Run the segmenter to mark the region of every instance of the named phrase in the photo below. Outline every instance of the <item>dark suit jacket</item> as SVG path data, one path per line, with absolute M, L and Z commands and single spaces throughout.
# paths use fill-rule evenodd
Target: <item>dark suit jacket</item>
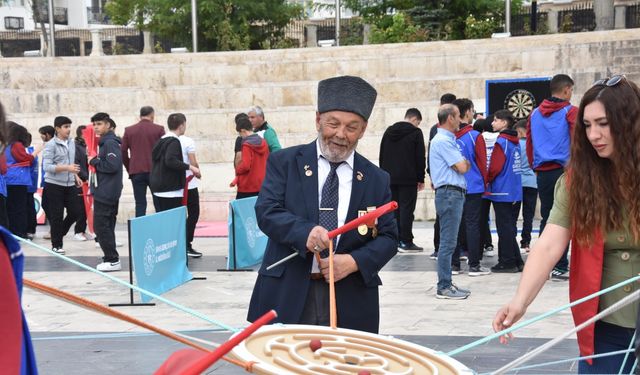
M 125 128 L 121 146 L 123 163 L 129 175 L 141 173 L 150 173 L 152 165 L 151 158 L 152 150 L 155 144 L 165 133 L 164 128 L 146 119 L 142 119 L 139 123 Z
M 269 238 L 268 244 L 251 299 L 248 316 L 248 321 L 253 321 L 273 308 L 278 314 L 277 322 L 298 324 L 303 310 L 310 282 L 310 273 L 313 255 L 305 249 L 309 233 L 318 222 L 319 211 L 316 142 L 310 144 L 292 147 L 270 154 L 265 178 L 256 205 L 256 211 L 259 227 Z M 339 327 L 378 333 L 379 323 L 378 286 L 382 284 L 377 272 L 397 253 L 397 229 L 393 212 L 378 218 L 378 235 L 374 240 L 371 229 L 364 237 L 354 230 L 341 236 L 335 253 L 350 253 L 360 269 L 336 283 L 336 298 Z M 365 210 L 369 207 L 382 205 L 390 201 L 389 175 L 355 152 L 352 188 L 346 223 L 356 218 L 359 210 Z M 299 256 L 268 271 L 266 267 L 292 253 L 297 250 Z M 311 176 L 305 175 L 305 165 L 313 172 Z M 358 173 L 364 178 L 358 179 Z

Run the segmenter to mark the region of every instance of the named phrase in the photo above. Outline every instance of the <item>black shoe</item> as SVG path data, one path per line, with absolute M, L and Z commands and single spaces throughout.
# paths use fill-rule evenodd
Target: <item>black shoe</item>
M 188 249 L 187 252 L 187 254 L 189 257 L 198 258 L 202 257 L 203 254 L 202 253 L 197 251 L 193 249 Z
M 437 260 L 438 254 L 437 250 L 436 252 L 435 250 L 429 257 L 431 258 L 429 259 Z
M 490 268 L 493 273 L 515 273 L 519 272 L 517 266 L 508 266 L 499 263 L 494 266 Z
M 406 251 L 419 252 L 423 251 L 423 247 L 420 247 L 415 244 L 416 243 L 411 242 L 407 243 L 401 242 L 399 244 L 399 248 Z

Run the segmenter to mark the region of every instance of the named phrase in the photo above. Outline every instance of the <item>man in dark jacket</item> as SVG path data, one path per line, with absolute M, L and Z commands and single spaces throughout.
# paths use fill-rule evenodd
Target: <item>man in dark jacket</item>
M 413 243 L 412 227 L 418 191 L 424 190 L 425 167 L 425 146 L 423 134 L 419 127 L 422 117 L 420 111 L 415 108 L 409 108 L 405 114 L 404 121 L 398 122 L 386 129 L 381 142 L 379 159 L 380 167 L 390 174 L 391 191 L 393 200 L 397 201 L 399 206 L 395 213 L 399 232 L 399 251 L 420 251 L 424 249 Z
M 181 145 L 178 137 L 184 134 L 186 130 L 186 118 L 184 114 L 180 113 L 174 113 L 169 116 L 167 121 L 168 125 L 169 133 L 165 134 L 155 145 L 152 152 L 152 167 L 150 177 L 150 186 L 152 191 L 158 202 L 158 211 L 164 211 L 182 206 L 183 190 L 186 184 L 186 176 L 185 171 L 190 169 L 196 178 L 201 178 L 199 168 L 184 162 Z
M 98 242 L 104 254 L 102 263 L 97 265 L 97 270 L 107 272 L 121 270 L 121 265 L 116 247 L 115 234 L 115 227 L 119 201 L 123 186 L 122 181 L 123 169 L 121 146 L 121 140 L 113 133 L 116 125 L 107 113 L 96 113 L 91 119 L 96 134 L 100 136 L 98 157 L 89 157 L 89 164 L 96 169 L 96 179 L 91 182 L 91 191 L 94 197 L 94 229 L 96 233 Z

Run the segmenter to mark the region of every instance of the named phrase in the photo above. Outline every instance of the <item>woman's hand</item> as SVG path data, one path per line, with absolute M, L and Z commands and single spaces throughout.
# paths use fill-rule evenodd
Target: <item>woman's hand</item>
M 526 307 L 523 304 L 512 301 L 510 303 L 504 306 L 497 312 L 492 325 L 495 332 L 498 332 L 511 327 L 515 323 L 523 316 L 526 311 Z M 506 344 L 513 339 L 513 335 L 511 332 L 500 337 L 500 341 L 502 344 Z

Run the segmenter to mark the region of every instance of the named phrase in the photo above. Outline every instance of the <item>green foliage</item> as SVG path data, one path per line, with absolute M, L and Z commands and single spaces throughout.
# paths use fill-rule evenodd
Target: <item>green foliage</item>
M 569 33 L 573 31 L 573 20 L 570 13 L 565 13 L 562 19 L 561 24 L 559 30 L 559 32 L 564 33 Z
M 492 17 L 487 18 L 478 20 L 473 15 L 469 15 L 465 21 L 465 29 L 464 33 L 466 39 L 474 39 L 489 38 L 493 33 L 501 30 L 501 25 L 499 21 Z
M 426 41 L 427 37 L 425 30 L 413 25 L 407 16 L 403 13 L 397 12 L 391 19 L 391 24 L 385 27 L 385 26 L 372 25 L 371 30 L 370 38 L 369 40 L 371 44 L 394 43 Z
M 284 27 L 292 20 L 302 16 L 302 7 L 290 4 L 285 0 L 265 0 L 261 1 L 245 0 L 197 0 L 198 36 L 198 51 L 233 50 L 244 50 L 274 44 L 283 37 Z M 191 25 L 191 0 L 110 0 L 106 5 L 107 12 L 115 24 L 127 25 L 132 24 L 142 30 L 149 30 L 160 37 L 172 40 L 175 46 L 192 46 Z

